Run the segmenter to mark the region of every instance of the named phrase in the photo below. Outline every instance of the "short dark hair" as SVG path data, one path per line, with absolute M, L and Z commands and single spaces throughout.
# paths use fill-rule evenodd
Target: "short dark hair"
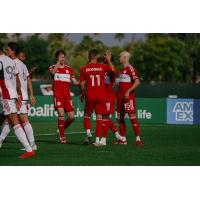
M 0 42 L 0 51 L 3 51 L 3 43 Z
M 55 54 L 55 58 L 58 59 L 59 55 L 63 55 L 66 56 L 66 54 L 64 50 L 58 50 Z
M 20 49 L 17 43 L 15 42 L 10 42 L 9 41 L 8 46 L 12 51 L 15 51 L 15 54 L 18 55 L 20 50 Z
M 90 49 L 88 55 L 88 59 L 90 60 L 94 58 L 99 55 L 99 51 L 96 49 Z

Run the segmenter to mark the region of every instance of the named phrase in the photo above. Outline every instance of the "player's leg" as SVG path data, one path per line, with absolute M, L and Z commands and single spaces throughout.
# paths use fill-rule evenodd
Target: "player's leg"
M 19 119 L 17 114 L 16 101 L 14 100 L 4 100 L 3 104 L 4 114 L 5 115 L 7 116 L 9 122 L 13 128 L 15 134 L 18 139 L 24 147 L 26 151 L 27 152 L 19 157 L 21 158 L 26 158 L 31 157 L 35 155 L 35 153 L 32 149 L 27 139 L 24 131 L 20 124 Z
M 64 110 L 63 108 L 59 108 L 57 109 L 58 113 L 58 123 L 59 135 L 60 143 L 62 144 L 66 144 L 66 140 L 64 132 L 64 123 L 65 125 L 64 116 Z
M 93 111 L 94 107 L 93 102 L 91 102 L 87 100 L 86 100 L 85 104 L 84 113 L 84 127 L 86 131 L 86 137 L 83 143 L 84 145 L 88 145 L 88 144 L 92 143 L 91 125 L 90 118 L 91 114 Z
M 65 122 L 64 127 L 65 129 L 69 127 L 70 125 L 74 120 L 75 119 L 74 114 L 74 107 L 71 100 L 67 101 L 65 106 L 65 110 L 67 113 L 67 118 Z
M 1 148 L 4 141 L 8 135 L 10 131 L 11 128 L 9 123 L 7 119 L 8 118 L 6 118 L 3 123 L 1 132 L 0 137 L 0 148 Z
M 102 137 L 100 143 L 102 145 L 106 145 L 106 141 L 109 128 L 109 116 L 110 115 L 107 114 L 103 115 L 102 129 L 103 129 Z
M 37 146 L 35 142 L 34 134 L 32 126 L 29 121 L 28 116 L 28 114 L 19 114 L 19 116 L 20 122 L 24 130 L 30 145 L 32 146 L 30 147 L 34 150 L 37 150 Z
M 96 101 L 94 104 L 95 111 L 96 113 L 96 130 L 95 128 L 96 139 L 94 145 L 97 146 L 101 146 L 100 139 L 101 134 L 103 130 L 103 118 L 102 116 L 106 114 L 106 102 L 102 100 L 103 101 Z
M 30 145 L 31 145 L 31 146 L 33 150 L 37 150 L 37 145 L 36 147 L 35 141 L 34 134 L 32 126 L 29 121 L 28 114 L 28 102 L 26 101 L 22 101 L 22 105 L 18 113 L 19 115 L 19 119 L 22 126 L 24 130 Z
M 126 126 L 124 118 L 125 116 L 125 112 L 123 104 L 124 103 L 120 100 L 118 100 L 117 103 L 117 119 L 119 127 L 121 138 L 123 140 L 118 140 L 118 144 L 127 144 L 126 137 Z
M 115 112 L 115 101 L 111 100 L 110 99 L 109 103 L 106 104 L 108 116 L 107 117 L 109 121 L 109 124 L 108 125 L 112 132 L 114 133 L 117 140 L 122 140 L 122 139 L 114 123 L 111 118 L 112 116 Z
M 61 144 L 66 144 L 66 139 L 64 133 L 64 123 L 65 125 L 64 117 L 65 101 L 64 97 L 60 96 L 54 96 L 54 103 L 55 109 L 58 113 L 58 129 L 59 139 Z
M 143 144 L 140 138 L 140 132 L 139 125 L 138 121 L 136 117 L 136 102 L 134 98 L 133 98 L 129 100 L 130 102 L 130 112 L 128 113 L 129 117 L 130 120 L 136 137 L 136 145 L 143 145 Z

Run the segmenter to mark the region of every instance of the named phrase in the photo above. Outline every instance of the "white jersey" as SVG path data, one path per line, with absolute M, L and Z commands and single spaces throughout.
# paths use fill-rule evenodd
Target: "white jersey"
M 16 76 L 18 73 L 18 71 L 15 65 L 15 64 L 12 59 L 11 59 L 7 56 L 3 54 L 4 55 L 0 55 L 0 84 L 2 96 L 3 99 L 15 99 L 18 97 L 16 87 Z
M 22 61 L 17 58 L 16 58 L 13 60 L 19 73 L 19 77 L 21 85 L 20 95 L 21 95 L 22 100 L 26 101 L 27 99 L 28 101 L 28 92 L 27 83 L 27 79 L 29 75 L 29 74 L 28 70 L 26 66 Z

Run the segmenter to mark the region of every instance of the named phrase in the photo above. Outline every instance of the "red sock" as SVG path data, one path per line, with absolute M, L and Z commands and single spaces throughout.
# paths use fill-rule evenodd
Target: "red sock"
M 86 116 L 84 116 L 84 126 L 85 130 L 90 129 L 91 129 L 90 121 L 90 117 Z
M 135 116 L 131 117 L 130 118 L 132 125 L 134 131 L 136 136 L 140 136 L 139 124 Z
M 118 118 L 118 122 L 119 126 L 120 134 L 122 137 L 126 137 L 126 125 L 124 119 L 125 118 Z
M 64 117 L 59 117 L 58 120 L 58 125 L 59 133 L 61 138 L 65 137 L 64 132 Z
M 101 135 L 105 138 L 107 138 L 108 131 L 109 127 L 109 119 L 104 119 L 103 122 L 103 135 Z
M 96 130 L 95 134 L 96 132 L 96 137 L 100 137 L 102 130 L 102 119 L 96 119 Z
M 69 126 L 73 121 L 74 120 L 70 120 L 70 121 L 67 119 L 64 124 L 64 129 L 68 128 Z
M 114 123 L 110 118 L 109 120 L 109 128 L 113 131 L 111 132 L 116 133 L 118 131 Z

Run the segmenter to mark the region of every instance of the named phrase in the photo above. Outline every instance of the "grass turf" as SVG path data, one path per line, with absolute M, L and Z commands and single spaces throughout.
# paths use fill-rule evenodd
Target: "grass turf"
M 32 122 L 38 147 L 37 155 L 36 157 L 23 160 L 17 157 L 24 152 L 20 151 L 21 146 L 15 137 L 13 133 L 11 133 L 6 142 L 0 150 L 0 166 L 67 166 L 71 165 L 96 166 L 117 166 L 187 166 L 200 165 L 200 126 L 195 125 L 191 126 L 181 125 L 141 125 L 142 138 L 145 145 L 144 147 L 137 147 L 135 144 L 135 137 L 131 125 L 127 125 L 127 135 L 128 145 L 113 145 L 114 138 L 113 134 L 109 131 L 108 145 L 103 147 L 94 147 L 93 145 L 83 146 L 81 142 L 85 139 L 85 134 L 69 134 L 67 137 L 70 143 L 66 145 L 60 145 L 58 142 L 58 138 L 56 134 L 56 123 L 52 122 Z M 75 132 L 83 132 L 83 124 L 79 122 L 74 122 L 67 131 L 68 133 Z M 94 129 L 94 124 L 92 124 L 92 125 Z

